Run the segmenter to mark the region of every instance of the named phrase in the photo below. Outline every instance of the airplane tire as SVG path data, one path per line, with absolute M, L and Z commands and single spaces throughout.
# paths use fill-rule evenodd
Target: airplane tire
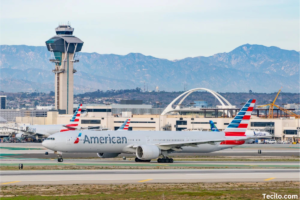
M 173 163 L 173 159 L 171 158 L 161 158 L 163 159 L 159 158 L 157 160 L 158 163 Z
M 63 158 L 58 158 L 58 162 L 63 162 Z

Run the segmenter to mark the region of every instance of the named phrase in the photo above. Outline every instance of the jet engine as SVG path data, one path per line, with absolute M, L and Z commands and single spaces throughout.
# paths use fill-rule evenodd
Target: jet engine
M 97 153 L 97 156 L 101 158 L 113 158 L 117 157 L 120 153 Z
M 161 153 L 161 151 L 157 146 L 153 145 L 140 145 L 142 146 L 138 146 L 136 150 L 136 154 L 137 158 L 138 158 L 142 160 L 149 160 L 157 158 Z

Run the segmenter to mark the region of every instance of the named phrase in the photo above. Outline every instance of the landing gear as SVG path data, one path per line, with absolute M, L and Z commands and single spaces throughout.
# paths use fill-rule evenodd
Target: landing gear
M 62 155 L 58 154 L 57 157 L 58 155 L 58 162 L 63 162 L 63 160 Z
M 158 158 L 157 161 L 159 163 L 173 163 L 173 159 L 171 158 L 166 157 L 164 158 Z
M 135 160 L 135 162 L 151 162 L 151 160 L 142 160 L 136 157 Z

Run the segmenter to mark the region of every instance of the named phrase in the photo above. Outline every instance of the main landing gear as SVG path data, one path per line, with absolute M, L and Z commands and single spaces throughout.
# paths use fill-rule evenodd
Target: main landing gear
M 135 162 L 151 162 L 151 160 L 142 160 L 136 157 L 135 160 Z
M 157 161 L 159 163 L 173 163 L 173 159 L 171 158 L 166 157 L 164 158 L 158 158 Z

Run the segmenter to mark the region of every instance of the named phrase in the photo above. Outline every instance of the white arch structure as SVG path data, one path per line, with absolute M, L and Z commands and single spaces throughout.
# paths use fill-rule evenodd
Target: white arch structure
M 167 113 L 175 111 L 180 109 L 181 107 L 182 102 L 191 94 L 196 91 L 202 90 L 206 91 L 210 93 L 221 103 L 221 107 L 219 108 L 235 108 L 235 106 L 232 106 L 228 100 L 227 100 L 222 96 L 216 92 L 206 88 L 194 88 L 196 89 L 192 89 L 188 91 L 187 91 L 180 95 L 171 102 L 162 113 L 161 115 L 166 115 Z M 176 107 L 175 109 L 172 107 L 175 102 L 181 98 L 182 97 L 183 97 L 179 103 Z

